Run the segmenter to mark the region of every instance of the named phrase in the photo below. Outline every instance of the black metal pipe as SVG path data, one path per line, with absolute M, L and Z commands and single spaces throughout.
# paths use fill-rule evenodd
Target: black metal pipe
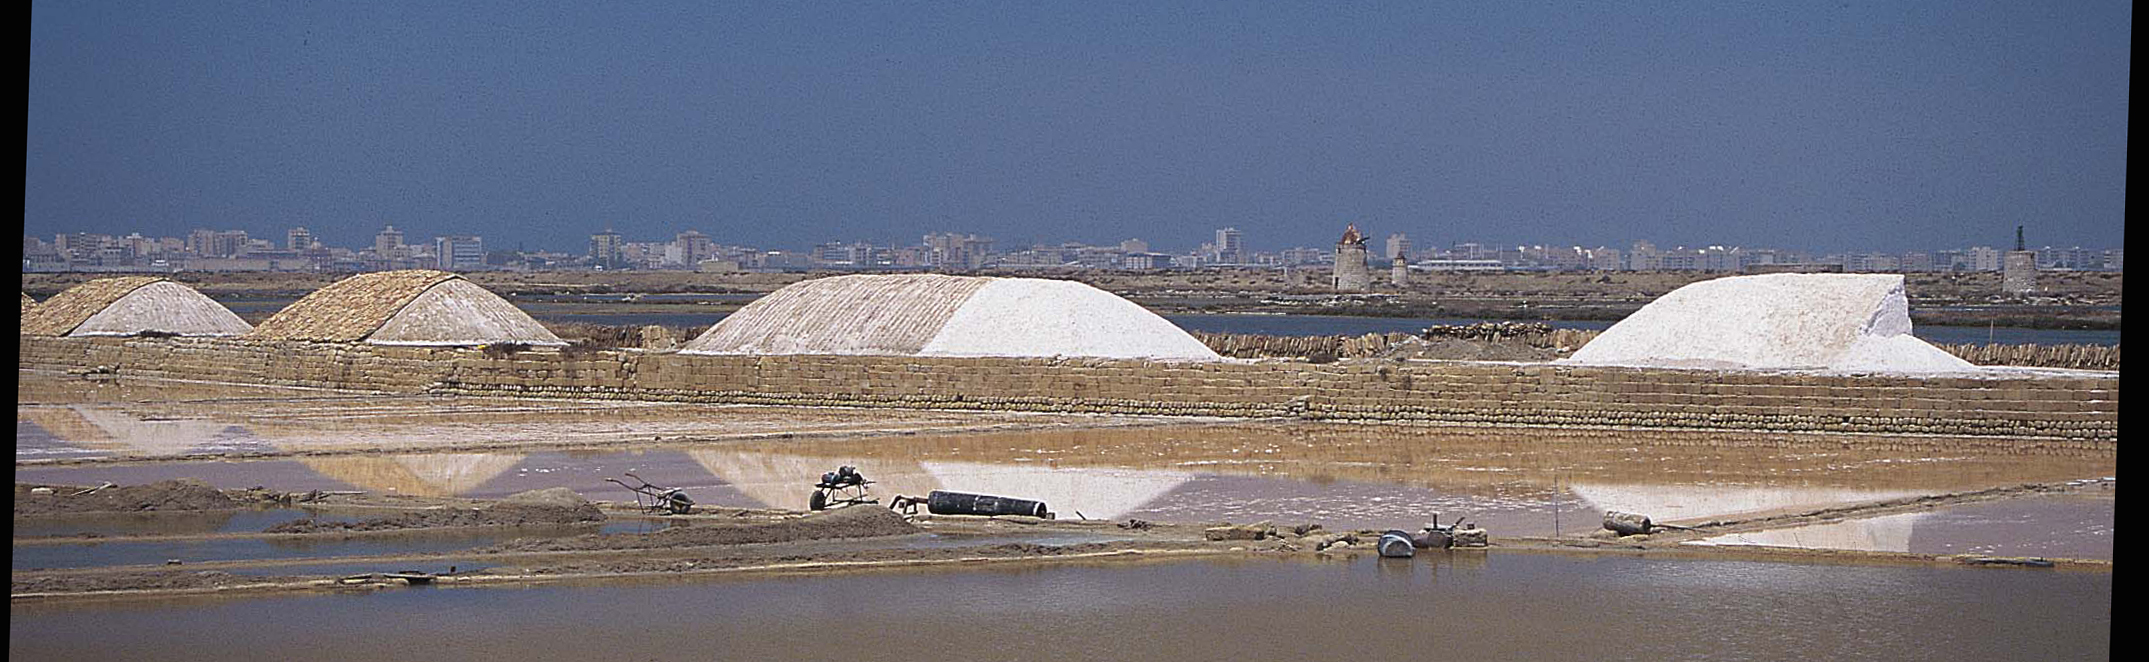
M 928 512 L 933 514 L 954 515 L 1019 515 L 1046 518 L 1050 516 L 1045 502 L 996 496 L 934 490 L 928 494 L 927 501 Z

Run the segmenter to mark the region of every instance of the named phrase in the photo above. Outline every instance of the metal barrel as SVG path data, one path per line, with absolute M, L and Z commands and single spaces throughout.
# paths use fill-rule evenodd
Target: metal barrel
M 929 493 L 927 500 L 928 512 L 933 514 L 954 515 L 1021 515 L 1043 518 L 1049 516 L 1045 502 L 996 496 L 942 491 L 936 490 Z
M 1437 530 L 1426 530 L 1411 536 L 1414 547 L 1432 549 L 1446 549 L 1453 546 L 1449 532 Z
M 1394 558 L 1411 558 L 1414 554 L 1414 548 L 1409 532 L 1397 530 L 1391 530 L 1382 534 L 1377 543 L 1377 550 L 1380 556 Z

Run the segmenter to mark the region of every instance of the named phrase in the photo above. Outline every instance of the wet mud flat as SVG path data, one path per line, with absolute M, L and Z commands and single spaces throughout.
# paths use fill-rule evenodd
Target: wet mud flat
M 596 522 L 653 518 L 631 504 L 582 502 L 564 489 L 498 500 L 352 494 L 320 495 L 231 490 L 212 500 L 197 483 L 129 488 L 116 494 L 193 493 L 195 505 L 219 506 L 309 498 L 340 516 L 336 522 L 274 525 L 258 533 L 160 536 L 53 536 L 15 540 L 16 554 L 66 552 L 69 545 L 183 545 L 207 541 L 271 541 L 311 548 L 315 553 L 194 559 L 169 567 L 138 562 L 155 554 L 82 567 L 21 569 L 12 572 L 11 598 L 17 601 L 208 594 L 227 595 L 287 592 L 332 592 L 413 586 L 514 586 L 582 579 L 838 572 L 861 569 L 1056 565 L 1069 562 L 1125 562 L 1186 557 L 1344 559 L 1373 555 L 1378 529 L 1331 530 L 1312 522 L 1172 524 L 1139 520 L 1060 520 L 1023 517 L 907 516 L 873 505 L 810 513 L 765 509 L 706 509 L 695 514 L 663 517 L 663 528 L 636 532 L 603 532 Z M 2110 570 L 2110 561 L 2067 559 L 2011 559 L 1982 554 L 1923 554 L 1893 551 L 1685 545 L 1714 536 L 1900 513 L 1906 510 L 2000 502 L 2013 498 L 2110 490 L 2102 481 L 2091 484 L 2041 484 L 1714 522 L 1644 536 L 1491 537 L 1487 548 L 1425 551 L 1430 555 L 1552 551 L 1586 554 L 1647 554 L 1679 559 L 1762 559 L 1949 566 L 1968 564 Z M 83 513 L 45 503 L 24 507 L 42 514 L 17 517 L 18 523 Z M 18 485 L 18 494 L 41 487 L 53 488 L 46 498 L 89 488 Z M 85 509 L 118 500 L 83 501 Z

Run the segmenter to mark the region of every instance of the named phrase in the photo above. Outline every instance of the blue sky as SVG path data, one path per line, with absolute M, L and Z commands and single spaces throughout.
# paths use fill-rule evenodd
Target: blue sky
M 1376 237 L 1403 231 L 1426 243 L 1733 244 L 1832 250 L 1899 250 L 2006 244 L 2024 223 L 2034 245 L 2122 245 L 2132 5 L 2120 2 L 1748 3 L 1648 4 L 1636 7 L 1421 3 L 148 3 L 37 2 L 33 8 L 25 183 L 25 231 L 180 234 L 193 227 L 240 228 L 270 236 L 303 224 L 332 244 L 359 245 L 388 222 L 419 238 L 458 231 L 485 235 L 490 246 L 581 250 L 589 233 L 609 226 L 640 240 L 696 228 L 726 243 L 798 248 L 829 239 L 911 243 L 928 230 L 970 231 L 1013 242 L 1147 240 L 1160 250 L 1187 250 L 1221 226 L 1238 226 L 1251 250 L 1327 244 L 1351 221 Z

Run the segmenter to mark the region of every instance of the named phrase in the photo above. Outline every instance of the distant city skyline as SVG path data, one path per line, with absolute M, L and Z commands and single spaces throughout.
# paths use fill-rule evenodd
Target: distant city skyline
M 357 246 L 391 223 L 414 238 L 482 235 L 488 248 L 577 252 L 590 233 L 610 225 L 633 242 L 695 229 L 734 244 L 805 248 L 824 241 L 908 242 L 934 231 L 1105 245 L 1136 237 L 1175 254 L 1235 227 L 1250 253 L 1314 244 L 1347 222 L 1378 238 L 1402 232 L 1424 247 L 1469 240 L 1494 244 L 1791 245 L 1819 252 L 2011 245 L 2014 226 L 2029 225 L 2032 244 L 2122 247 L 2132 5 L 2101 1 L 2060 7 L 2008 2 L 1761 7 L 1707 3 L 1637 7 L 1373 4 L 1249 8 L 1203 4 L 955 5 L 458 3 L 248 5 L 37 3 L 32 6 L 24 232 L 183 235 L 195 228 L 237 229 L 275 240 L 297 225 L 329 245 Z
M 1351 263 L 1363 265 L 1370 260 L 1368 239 L 1353 223 L 1331 249 L 1300 244 L 1280 251 L 1247 250 L 1237 227 L 1216 228 L 1212 239 L 1189 251 L 1160 251 L 1138 236 L 1113 243 L 1005 241 L 973 233 L 935 232 L 913 242 L 823 241 L 806 248 L 737 245 L 690 228 L 658 241 L 639 240 L 609 228 L 589 234 L 584 252 L 487 248 L 483 236 L 464 234 L 435 236 L 430 242 L 406 240 L 406 233 L 392 225 L 380 228 L 366 245 L 355 248 L 324 243 L 309 227 L 288 227 L 281 243 L 241 230 L 197 228 L 180 237 L 72 233 L 55 235 L 51 242 L 25 235 L 23 271 L 175 272 L 180 271 L 362 271 L 421 268 L 468 270 L 636 269 L 725 271 L 844 270 L 947 270 L 1073 268 L 1122 270 L 1193 269 L 1220 266 L 1279 268 L 1340 264 L 1345 250 L 1355 251 Z M 1981 245 L 1902 251 L 1863 250 L 1824 252 L 1783 245 L 1663 244 L 1640 239 L 1620 246 L 1536 242 L 1520 245 L 1473 242 L 1421 245 L 1404 233 L 1388 233 L 1377 260 L 1418 270 L 1763 271 L 1833 270 L 1867 272 L 1999 271 L 2010 248 Z M 2025 250 L 2030 269 L 2123 271 L 2123 248 L 2047 245 Z M 1364 266 L 1354 267 L 1353 283 L 1365 280 Z M 2016 251 L 2026 248 L 2018 230 Z

